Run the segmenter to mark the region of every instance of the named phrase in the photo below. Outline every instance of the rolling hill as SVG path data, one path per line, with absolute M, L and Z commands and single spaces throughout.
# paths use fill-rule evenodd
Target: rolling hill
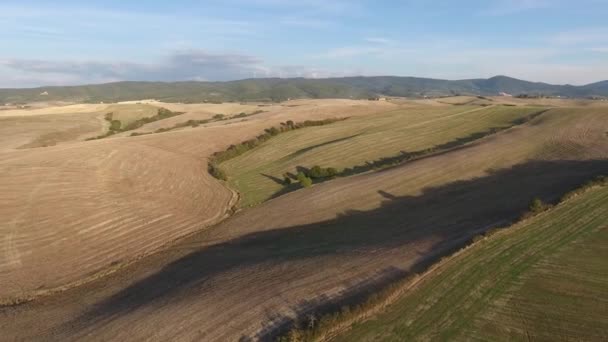
M 608 283 L 606 258 L 608 251 L 605 247 L 608 237 L 605 219 L 608 188 L 595 186 L 546 212 L 482 240 L 441 263 L 382 313 L 366 322 L 354 325 L 353 329 L 336 341 L 473 340 L 497 341 L 504 340 L 573 340 L 598 341 L 606 339 L 606 316 L 608 309 L 606 305 Z
M 522 94 L 573 97 L 608 96 L 608 81 L 599 82 L 583 86 L 559 85 L 525 81 L 504 76 L 498 76 L 487 79 L 449 80 L 409 77 L 380 76 L 376 77 L 353 77 L 318 79 L 293 78 L 287 79 L 272 78 L 264 79 L 251 79 L 223 82 L 197 82 L 193 81 L 168 83 L 164 82 L 121 82 L 93 85 L 57 87 L 45 87 L 25 89 L 0 89 L 0 103 L 24 103 L 38 101 L 110 102 L 147 99 L 152 98 L 169 102 L 236 101 L 278 101 L 297 98 L 354 98 L 358 99 L 381 95 L 392 96 L 421 97 L 426 96 L 433 97 L 459 94 L 478 95 L 497 95 L 501 92 L 517 95 Z
M 318 99 L 307 106 L 288 107 L 250 117 L 248 121 L 131 138 L 117 138 L 38 149 L 19 156 L 13 152 L 3 154 L 4 200 L 12 205 L 2 212 L 10 219 L 5 244 L 12 258 L 2 271 L 3 291 L 19 294 L 22 285 L 32 290 L 79 280 L 106 265 L 124 261 L 151 250 L 159 250 L 104 277 L 21 305 L 0 308 L 0 328 L 7 340 L 170 340 L 241 341 L 270 339 L 290 321 L 371 292 L 392 281 L 417 272 L 484 231 L 516 221 L 535 196 L 551 204 L 592 177 L 608 172 L 606 108 L 553 108 L 525 124 L 505 130 L 450 151 L 381 171 L 341 178 L 287 194 L 234 214 L 215 226 L 210 221 L 225 214 L 232 196 L 228 189 L 204 173 L 205 158 L 214 151 L 255 135 L 266 127 L 288 119 L 365 115 L 375 116 L 395 105 L 387 102 L 334 100 L 323 107 Z M 37 222 L 20 217 L 22 207 L 38 216 Z M 180 236 L 184 238 L 159 251 L 162 241 L 173 241 Z M 593 202 L 604 203 L 604 194 Z

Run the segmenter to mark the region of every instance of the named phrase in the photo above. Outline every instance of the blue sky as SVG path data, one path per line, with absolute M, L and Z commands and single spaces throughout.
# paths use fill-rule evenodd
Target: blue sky
M 61 1 L 3 0 L 0 4 L 0 87 L 23 87 L 107 82 L 122 80 L 225 80 L 255 77 L 323 77 L 361 75 L 394 75 L 457 79 L 487 77 L 502 74 L 529 80 L 565 84 L 583 84 L 608 79 L 608 0 L 498 0 L 476 1 L 421 0 L 381 1 L 355 0 L 301 0 L 115 1 Z

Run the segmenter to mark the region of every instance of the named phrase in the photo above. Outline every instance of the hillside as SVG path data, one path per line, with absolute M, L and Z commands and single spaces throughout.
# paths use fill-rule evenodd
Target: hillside
M 541 340 L 545 341 L 568 340 L 601 341 L 606 339 L 608 307 L 608 265 L 605 261 L 608 257 L 608 231 L 605 219 L 607 213 L 608 187 L 591 189 L 547 212 L 487 238 L 444 262 L 386 310 L 365 323 L 355 325 L 353 329 L 335 340 L 342 341 L 382 341 L 437 340 L 463 341 L 476 340 L 494 341 L 507 340 Z
M 313 101 L 307 106 L 288 107 L 250 117 L 248 121 L 131 138 L 116 138 L 34 150 L 22 156 L 6 152 L 2 164 L 7 175 L 5 201 L 12 204 L 5 212 L 11 223 L 6 226 L 8 250 L 13 257 L 3 270 L 5 294 L 76 281 L 106 265 L 127 260 L 180 236 L 188 236 L 159 252 L 93 282 L 19 306 L 0 308 L 0 328 L 8 340 L 191 340 L 222 341 L 267 339 L 293 318 L 302 318 L 324 306 L 353 298 L 409 274 L 466 243 L 472 236 L 516 220 L 535 196 L 552 203 L 593 176 L 608 172 L 606 108 L 554 108 L 525 124 L 486 137 L 455 150 L 406 163 L 390 169 L 341 178 L 287 194 L 239 212 L 217 225 L 209 226 L 225 212 L 232 195 L 204 172 L 206 155 L 256 135 L 266 127 L 289 119 L 334 117 L 340 114 L 377 116 L 381 112 L 395 109 L 387 102 L 335 100 L 321 107 L 325 101 Z M 39 214 L 36 222 L 23 220 L 20 207 Z M 53 176 L 48 183 L 40 183 L 40 178 Z M 63 217 L 78 210 L 78 217 Z M 103 193 L 99 198 L 90 194 Z
M 94 85 L 55 87 L 45 87 L 25 89 L 0 89 L 0 103 L 24 103 L 38 101 L 112 102 L 133 100 L 156 99 L 171 102 L 236 101 L 280 101 L 297 98 L 354 98 L 358 99 L 381 95 L 392 96 L 419 97 L 428 96 L 433 97 L 459 94 L 478 95 L 497 95 L 501 92 L 517 95 L 522 94 L 573 97 L 608 96 L 608 82 L 604 81 L 583 86 L 559 85 L 524 81 L 504 76 L 498 76 L 487 79 L 455 80 L 446 80 L 410 77 L 380 76 L 376 77 L 354 77 L 319 79 L 290 78 L 251 79 L 223 82 L 122 82 Z

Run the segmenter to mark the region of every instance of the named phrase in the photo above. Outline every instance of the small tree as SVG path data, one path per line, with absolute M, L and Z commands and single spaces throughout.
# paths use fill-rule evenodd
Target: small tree
M 110 127 L 110 131 L 119 131 L 121 128 L 121 121 L 117 120 L 112 120 L 111 123 Z
M 542 201 L 542 200 L 537 197 L 533 199 L 529 207 L 530 212 L 533 213 L 539 213 L 545 210 L 546 206 Z
M 324 176 L 324 171 L 320 166 L 316 165 L 312 167 L 308 173 L 308 176 L 312 178 L 323 178 Z
M 297 173 L 297 178 L 302 187 L 310 187 L 312 184 L 312 179 L 308 177 L 302 172 L 301 171 Z
M 272 128 L 266 129 L 266 132 L 272 136 L 275 136 L 279 134 L 280 132 L 280 130 L 275 127 L 270 127 Z
M 217 114 L 213 116 L 213 119 L 220 120 L 224 118 L 224 115 L 222 114 Z
M 226 181 L 227 180 L 227 176 L 225 172 L 218 166 L 215 163 L 211 162 L 208 165 L 208 172 L 214 177 L 218 179 Z
M 338 170 L 336 168 L 330 167 L 326 169 L 327 177 L 334 177 L 338 175 Z

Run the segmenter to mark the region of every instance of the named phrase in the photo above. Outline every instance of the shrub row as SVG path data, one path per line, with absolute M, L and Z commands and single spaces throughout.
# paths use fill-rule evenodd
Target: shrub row
M 334 178 L 339 174 L 338 170 L 332 167 L 324 168 L 317 165 L 309 169 L 305 169 L 297 173 L 295 177 L 301 187 L 307 187 L 311 186 L 314 182 L 323 181 L 327 179 Z M 283 183 L 286 187 L 292 185 L 292 178 L 293 176 L 288 173 L 283 174 L 284 179 Z M 297 187 L 292 187 L 293 189 L 297 189 Z
M 345 306 L 334 312 L 321 315 L 317 318 L 314 314 L 309 314 L 306 319 L 297 321 L 290 330 L 275 339 L 280 342 L 296 342 L 319 341 L 331 337 L 356 322 L 361 321 L 374 314 L 376 310 L 385 307 L 391 303 L 408 288 L 413 280 L 420 275 L 416 274 L 399 280 L 387 285 L 384 289 L 369 296 L 359 305 Z M 575 190 L 568 192 L 560 199 L 559 204 L 585 192 L 594 187 L 608 186 L 608 176 L 598 176 Z M 540 199 L 536 198 L 530 203 L 530 211 L 521 216 L 520 221 L 551 209 L 551 205 L 544 204 Z M 469 244 L 477 243 L 503 229 L 508 229 L 508 227 L 501 227 L 488 230 L 485 234 L 474 237 Z
M 133 136 L 137 136 L 150 134 L 155 133 L 160 133 L 170 131 L 176 129 L 190 126 L 194 128 L 200 125 L 218 121 L 223 121 L 238 118 L 242 118 L 262 113 L 265 111 L 259 110 L 249 114 L 242 112 L 233 116 L 227 117 L 223 114 L 216 114 L 210 119 L 197 120 L 193 119 L 184 122 L 178 123 L 173 126 L 165 128 L 160 128 L 152 132 L 147 132 L 141 133 L 135 132 L 130 135 Z
M 296 123 L 291 120 L 280 123 L 280 127 L 272 127 L 265 129 L 263 133 L 252 139 L 247 140 L 236 145 L 232 145 L 226 149 L 226 150 L 214 153 L 209 162 L 210 165 L 209 170 L 211 174 L 215 176 L 211 171 L 212 170 L 219 169 L 219 164 L 228 160 L 236 157 L 256 147 L 281 133 L 312 126 L 321 126 L 344 120 L 347 118 L 329 118 L 331 119 L 317 120 L 308 120 Z M 222 174 L 225 178 L 225 173 L 223 172 L 214 172 L 217 174 Z M 215 177 L 219 179 L 224 179 L 222 178 Z

